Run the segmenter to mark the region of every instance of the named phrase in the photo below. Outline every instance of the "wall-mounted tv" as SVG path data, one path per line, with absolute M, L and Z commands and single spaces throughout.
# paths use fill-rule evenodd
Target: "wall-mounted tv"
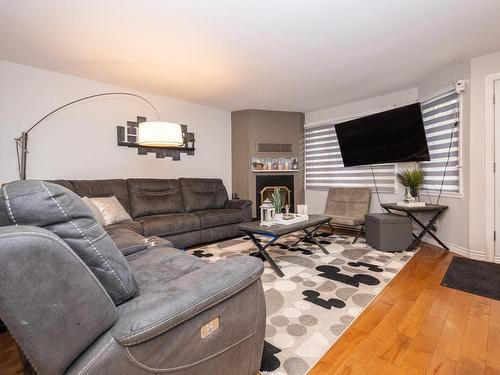
M 379 164 L 399 162 L 422 161 L 430 160 L 429 152 L 424 127 L 420 103 L 416 103 L 345 122 L 335 125 L 339 145 L 345 167 L 361 165 Z

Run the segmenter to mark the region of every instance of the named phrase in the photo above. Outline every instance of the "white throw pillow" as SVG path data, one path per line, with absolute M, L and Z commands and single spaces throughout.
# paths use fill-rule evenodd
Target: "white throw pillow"
M 110 197 L 101 198 L 90 198 L 90 199 L 100 212 L 104 220 L 104 226 L 106 226 L 123 221 L 132 220 L 130 216 L 123 207 L 115 196 Z
M 102 226 L 104 226 L 104 219 L 101 213 L 95 204 L 87 197 L 83 197 L 82 200 L 88 207 L 92 212 L 94 217 L 98 223 Z

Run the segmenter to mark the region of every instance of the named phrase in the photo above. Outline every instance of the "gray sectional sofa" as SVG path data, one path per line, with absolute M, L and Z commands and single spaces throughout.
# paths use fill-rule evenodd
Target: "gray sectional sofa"
M 0 188 L 0 316 L 18 343 L 24 354 L 39 375 L 79 374 L 118 374 L 122 375 L 167 373 L 174 375 L 255 375 L 259 368 L 263 351 L 266 309 L 261 279 L 263 264 L 259 258 L 241 256 L 213 263 L 209 263 L 175 248 L 166 240 L 158 240 L 154 246 L 119 251 L 117 245 L 123 238 L 119 235 L 144 237 L 138 233 L 162 235 L 184 244 L 215 239 L 222 236 L 235 234 L 233 221 L 246 219 L 246 202 L 228 201 L 220 180 L 108 180 L 104 181 L 61 181 L 57 184 L 40 181 L 20 181 L 7 184 Z M 108 229 L 115 237 L 114 241 L 97 221 L 88 206 L 71 189 L 90 196 L 116 195 L 135 219 Z
M 142 236 L 148 237 L 155 236 L 171 241 L 176 248 L 183 248 L 201 243 L 214 241 L 237 236 L 241 234 L 236 227 L 239 223 L 251 221 L 252 212 L 251 208 L 252 202 L 248 200 L 229 200 L 226 189 L 220 179 L 185 178 L 175 179 L 135 179 L 81 180 L 56 180 L 51 182 L 59 184 L 73 191 L 81 197 L 103 197 L 116 196 L 125 209 L 131 216 L 132 220 L 110 225 L 105 228 L 112 238 L 120 238 L 124 245 L 128 242 L 131 248 L 137 247 L 136 241 L 140 244 Z M 125 253 L 131 249 L 124 249 Z

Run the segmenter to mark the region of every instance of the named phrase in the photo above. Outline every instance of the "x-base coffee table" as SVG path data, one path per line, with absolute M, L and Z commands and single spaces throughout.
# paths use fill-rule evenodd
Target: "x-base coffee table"
M 259 253 L 267 260 L 278 276 L 283 277 L 284 275 L 280 268 L 270 256 L 266 249 L 284 235 L 299 231 L 302 231 L 306 234 L 291 246 L 294 246 L 307 239 L 311 241 L 319 247 L 325 254 L 329 254 L 325 247 L 316 239 L 315 235 L 322 225 L 326 224 L 331 220 L 331 216 L 315 214 L 316 215 L 309 215 L 309 219 L 301 222 L 289 225 L 279 224 L 275 224 L 271 226 L 261 226 L 259 221 L 250 222 L 238 225 L 238 229 L 246 233 L 255 245 Z M 256 239 L 255 234 L 259 234 L 271 238 L 267 243 L 263 245 Z

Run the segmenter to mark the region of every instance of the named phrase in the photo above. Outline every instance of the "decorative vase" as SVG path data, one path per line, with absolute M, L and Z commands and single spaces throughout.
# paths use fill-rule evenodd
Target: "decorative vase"
M 410 192 L 412 197 L 413 197 L 416 202 L 420 201 L 419 200 L 418 198 L 419 196 L 419 188 L 417 187 L 412 187 L 411 189 L 410 187 Z

